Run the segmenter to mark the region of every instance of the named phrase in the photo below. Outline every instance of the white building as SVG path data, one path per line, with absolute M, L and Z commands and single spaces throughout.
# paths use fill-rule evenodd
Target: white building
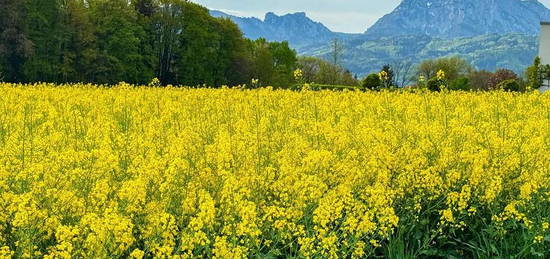
M 540 37 L 539 52 L 539 56 L 541 57 L 543 65 L 544 64 L 550 64 L 550 22 L 541 22 L 541 32 Z
M 550 64 L 550 22 L 541 22 L 541 29 L 539 47 L 539 56 L 541 59 L 542 64 Z M 546 85 L 539 89 L 543 92 L 548 91 L 550 90 L 550 86 Z

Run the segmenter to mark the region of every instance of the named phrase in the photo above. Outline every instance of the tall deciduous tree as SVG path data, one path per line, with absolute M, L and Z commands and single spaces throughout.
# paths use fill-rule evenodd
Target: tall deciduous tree
M 247 48 L 247 43 L 237 25 L 230 20 L 225 18 L 220 18 L 218 20 L 222 35 L 220 43 L 220 53 L 219 57 L 221 57 L 225 60 L 224 69 L 225 73 L 220 81 L 225 81 L 224 83 L 231 85 L 247 84 L 250 79 L 250 70 L 251 58 Z
M 145 33 L 141 40 L 139 49 L 141 54 L 144 65 L 152 70 L 153 75 L 146 75 L 149 76 L 157 76 L 159 66 L 156 49 L 157 48 L 156 35 L 155 18 L 159 11 L 160 7 L 158 1 L 154 0 L 133 0 L 132 4 L 137 12 L 138 19 L 138 23 L 142 28 Z
M 385 87 L 392 87 L 396 86 L 394 70 L 393 69 L 390 65 L 387 64 L 383 66 L 381 72 L 382 74 L 383 72 L 384 76 L 382 79 L 381 77 L 382 83 Z
M 158 64 L 157 69 L 157 75 L 163 84 L 176 84 L 176 73 L 174 65 L 176 62 L 176 55 L 177 49 L 180 45 L 180 36 L 183 32 L 183 20 L 182 18 L 185 7 L 185 1 L 177 0 L 164 0 L 160 2 L 158 10 L 153 19 L 154 23 L 156 40 L 155 41 Z
M 179 35 L 177 54 L 177 81 L 186 85 L 199 84 L 213 85 L 220 84 L 219 76 L 224 74 L 225 60 L 218 55 L 222 54 L 221 47 L 222 36 L 220 30 L 218 20 L 209 15 L 208 10 L 200 6 L 192 4 L 186 4 L 183 14 L 183 33 Z
M 60 73 L 62 82 L 94 82 L 96 60 L 99 53 L 96 42 L 95 27 L 90 17 L 87 1 L 83 0 L 63 0 L 62 5 L 62 16 L 64 27 L 62 31 L 63 35 L 61 44 L 61 62 Z
M 271 85 L 274 71 L 273 62 L 273 55 L 269 47 L 269 43 L 265 39 L 261 38 L 253 42 L 251 42 L 252 64 L 253 69 L 252 73 L 252 77 L 259 80 L 261 85 Z
M 145 32 L 142 27 L 138 24 L 138 19 L 136 11 L 129 7 L 128 1 L 124 0 L 95 0 L 89 1 L 91 18 L 96 28 L 95 32 L 97 40 L 97 45 L 99 52 L 97 56 L 94 77 L 94 81 L 101 83 L 109 83 L 123 81 L 134 83 L 145 83 L 153 77 L 153 68 L 149 66 L 141 54 L 140 47 L 145 36 Z
M 433 60 L 425 60 L 418 66 L 417 71 L 417 76 L 423 76 L 428 79 L 432 78 L 436 76 L 437 72 L 441 70 L 445 72 L 446 78 L 451 81 L 464 76 L 468 75 L 473 69 L 471 65 L 465 60 L 459 57 L 452 57 L 448 58 L 441 58 Z
M 359 85 L 359 82 L 351 72 L 342 68 L 339 66 L 334 65 L 330 62 L 322 59 L 311 57 L 301 57 L 298 59 L 297 66 L 303 71 L 303 78 L 305 82 L 312 83 L 327 85 L 347 85 L 354 86 Z
M 58 22 L 58 4 L 54 1 L 45 1 L 27 0 L 25 7 L 26 13 L 24 22 L 29 39 L 33 42 L 33 54 L 26 60 L 23 68 L 26 80 L 31 81 L 41 80 L 46 81 L 56 81 L 54 73 L 57 69 L 58 61 L 51 58 L 58 56 L 59 45 L 56 41 Z
M 0 14 L 0 63 L 3 80 L 10 81 L 25 81 L 22 68 L 26 58 L 31 55 L 33 43 L 28 38 L 28 36 L 25 30 L 25 23 L 26 7 L 23 0 L 2 0 L 0 3 L 1 16 Z
M 291 85 L 294 79 L 293 72 L 297 66 L 297 57 L 296 51 L 290 48 L 288 42 L 284 41 L 282 42 L 274 42 L 270 43 L 270 50 L 272 54 L 273 58 L 272 62 L 274 69 L 274 73 L 272 79 L 272 85 L 280 87 L 287 87 Z
M 268 42 L 264 40 L 251 41 L 244 38 L 237 25 L 227 19 L 212 17 L 206 8 L 184 0 L 4 0 L 0 4 L 0 75 L 3 80 L 25 82 L 45 81 L 58 83 L 69 82 L 84 82 L 112 84 L 122 81 L 133 83 L 148 83 L 155 75 L 165 84 L 206 85 L 217 86 L 226 84 L 235 85 L 249 82 L 253 78 L 258 78 L 264 85 L 291 86 L 293 79 L 293 71 L 296 67 L 296 53 L 286 43 Z
M 526 72 L 526 76 L 528 81 L 529 86 L 534 89 L 539 89 L 542 85 L 542 78 L 543 78 L 541 74 L 542 72 L 541 65 L 541 61 L 540 57 L 536 57 L 534 60 L 533 65 L 527 68 Z

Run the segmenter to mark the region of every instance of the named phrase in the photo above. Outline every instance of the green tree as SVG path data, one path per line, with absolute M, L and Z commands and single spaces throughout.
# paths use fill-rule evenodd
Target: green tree
M 246 52 L 246 43 L 239 28 L 227 18 L 215 18 L 211 16 L 206 8 L 192 3 L 186 3 L 183 14 L 183 32 L 179 38 L 179 44 L 177 51 L 177 79 L 178 83 L 190 85 L 197 84 L 205 84 L 213 86 L 218 86 L 226 84 L 237 84 L 246 83 L 249 78 L 249 69 L 240 67 L 249 65 L 249 56 Z
M 251 54 L 252 66 L 252 77 L 259 80 L 262 85 L 268 85 L 278 87 L 290 87 L 294 82 L 293 72 L 298 66 L 297 52 L 289 47 L 288 42 L 267 42 L 265 39 L 261 38 L 257 40 L 250 42 L 249 49 Z
M 417 77 L 422 76 L 426 78 L 432 78 L 436 76 L 437 72 L 441 70 L 445 72 L 447 80 L 451 81 L 461 77 L 467 76 L 471 72 L 473 71 L 473 67 L 465 60 L 459 57 L 451 57 L 449 58 L 442 58 L 431 60 L 425 60 L 418 66 L 417 71 Z
M 326 85 L 331 84 L 337 84 L 340 78 L 340 67 L 332 64 L 325 60 L 319 58 L 313 57 L 300 57 L 298 60 L 298 68 L 302 69 L 304 82 L 313 83 Z
M 222 52 L 221 50 L 222 34 L 221 34 L 218 21 L 214 18 L 210 16 L 207 9 L 198 5 L 189 3 L 184 5 L 183 14 L 181 17 L 183 26 L 183 32 L 178 37 L 179 44 L 176 50 L 177 59 L 175 64 L 176 70 L 176 80 L 178 84 L 191 85 L 203 84 L 210 85 L 218 85 L 225 82 L 218 82 L 220 75 L 224 75 L 227 57 L 221 57 Z
M 145 39 L 145 30 L 139 25 L 137 13 L 134 8 L 130 8 L 127 0 L 93 0 L 89 2 L 91 19 L 96 29 L 95 33 L 97 41 L 98 54 L 95 63 L 95 67 L 93 75 L 94 81 L 100 83 L 114 83 L 122 81 L 133 83 L 147 83 L 153 76 L 153 69 L 147 61 L 143 57 L 139 47 L 143 45 L 142 39 Z
M 161 0 L 157 12 L 153 15 L 152 20 L 155 31 L 155 39 L 154 43 L 157 60 L 156 72 L 157 76 L 163 84 L 176 84 L 176 70 L 175 65 L 177 61 L 176 53 L 181 44 L 180 39 L 183 32 L 183 21 L 182 17 L 186 1 L 178 0 Z
M 338 85 L 340 81 L 341 83 L 341 78 L 342 68 L 331 63 L 327 62 L 323 62 L 319 63 L 319 70 L 315 78 L 316 78 L 315 83 L 333 85 Z
M 225 61 L 223 80 L 219 80 L 233 86 L 249 83 L 251 78 L 251 54 L 248 47 L 249 46 L 247 40 L 243 37 L 241 32 L 237 25 L 227 18 L 219 18 L 218 21 L 222 34 L 221 47 L 220 51 L 223 52 L 218 57 L 224 57 Z
M 0 65 L 4 80 L 13 82 L 24 81 L 23 68 L 24 63 L 27 57 L 31 55 L 33 43 L 29 39 L 25 29 L 26 6 L 24 1 L 18 0 L 1 0 L 0 5 Z
M 132 0 L 132 3 L 137 12 L 141 15 L 148 18 L 154 17 L 152 16 L 157 13 L 159 7 L 158 3 L 154 0 Z
M 467 91 L 471 89 L 471 87 L 469 83 L 469 79 L 466 77 L 461 77 L 454 80 L 449 83 L 449 89 L 452 90 L 459 91 L 457 90 L 463 91 Z
M 541 67 L 541 71 L 542 77 L 543 79 L 541 83 L 546 86 L 550 86 L 550 64 L 547 64 Z M 546 81 L 546 84 L 543 82 Z
M 60 82 L 94 82 L 93 76 L 96 58 L 98 54 L 96 43 L 95 27 L 92 23 L 87 5 L 83 1 L 77 0 L 66 0 L 62 5 L 62 12 L 61 16 L 63 25 L 61 41 L 61 52 L 59 57 L 61 61 L 59 73 Z
M 58 1 L 25 0 L 27 14 L 25 18 L 25 24 L 29 39 L 33 44 L 33 53 L 26 60 L 23 69 L 26 81 L 35 81 L 60 82 L 59 74 L 61 63 L 61 54 L 64 32 L 61 6 Z
M 252 59 L 252 77 L 259 80 L 261 85 L 270 85 L 272 81 L 272 77 L 274 72 L 273 61 L 273 55 L 270 50 L 268 42 L 265 39 L 261 38 L 250 43 L 251 47 L 250 48 Z
M 339 66 L 337 66 L 325 60 L 319 58 L 313 57 L 299 57 L 297 65 L 303 72 L 303 77 L 305 82 L 320 84 L 325 85 L 336 85 L 357 86 L 361 84 L 356 78 L 350 71 Z
M 517 74 L 511 70 L 507 69 L 499 69 L 493 73 L 490 79 L 489 79 L 487 87 L 491 90 L 501 89 L 503 88 L 498 87 L 499 84 L 504 81 L 509 80 L 517 80 L 518 78 Z
M 446 85 L 445 84 L 442 80 L 440 80 L 435 77 L 433 77 L 427 81 L 427 89 L 431 91 L 435 91 L 438 92 L 442 90 L 442 86 Z
M 509 79 L 501 82 L 496 86 L 496 89 L 500 89 L 505 91 L 509 91 L 516 92 L 520 91 L 521 89 L 520 85 L 516 79 Z
M 359 86 L 360 84 L 359 80 L 357 79 L 356 75 L 353 75 L 351 71 L 347 69 L 345 69 L 342 74 L 341 79 L 341 81 L 337 84 L 341 85 L 350 86 Z
M 304 82 L 311 83 L 315 82 L 316 83 L 322 83 L 320 82 L 316 82 L 316 77 L 319 72 L 319 64 L 322 62 L 326 62 L 326 61 L 313 57 L 308 57 L 302 56 L 298 58 L 297 64 L 298 68 L 302 70 L 302 77 L 304 81 Z
M 449 82 L 446 76 L 446 74 L 443 70 L 439 70 L 436 74 L 435 76 L 428 80 L 427 85 L 428 90 L 433 91 L 440 91 L 447 87 L 448 87 L 448 82 Z
M 534 60 L 533 65 L 527 68 L 526 73 L 526 77 L 528 81 L 528 86 L 534 89 L 539 89 L 542 85 L 542 79 L 541 72 L 542 74 L 541 67 L 541 61 L 540 57 L 536 57 Z
M 379 75 L 374 73 L 370 74 L 363 80 L 362 85 L 365 89 L 373 90 L 377 90 L 378 89 L 382 86 L 382 82 Z
M 233 85 L 247 83 L 253 78 L 258 78 L 265 85 L 287 87 L 293 84 L 293 72 L 297 66 L 296 52 L 285 42 L 268 42 L 262 39 L 252 41 L 245 39 L 236 24 L 227 19 L 212 17 L 206 8 L 185 0 L 57 0 L 50 1 L 33 0 L 5 0 L 0 3 L 0 27 L 0 72 L 5 80 L 24 82 L 42 81 L 55 82 L 88 82 L 109 84 L 124 81 L 131 83 L 148 83 L 155 75 L 165 84 L 182 84 L 193 85 L 204 84 L 216 86 L 227 84 Z M 351 82 L 351 73 L 343 73 L 340 78 Z
M 34 47 L 33 53 L 25 61 L 24 68 L 25 80 L 30 82 L 41 81 L 55 82 L 60 83 L 64 82 L 93 81 L 86 75 L 95 65 L 96 52 L 94 48 L 95 37 L 93 25 L 90 23 L 88 9 L 84 2 L 77 0 L 51 1 L 27 0 L 27 8 L 26 25 L 29 37 Z
M 393 69 L 390 65 L 386 64 L 387 65 L 384 65 L 381 71 L 382 79 L 381 77 L 382 85 L 387 88 L 388 88 L 396 86 L 395 79 L 395 75 Z
M 137 13 L 138 23 L 142 28 L 144 32 L 144 38 L 141 39 L 141 44 L 139 49 L 145 66 L 152 69 L 153 75 L 145 75 L 148 76 L 157 76 L 159 66 L 158 62 L 157 51 L 156 53 L 157 42 L 155 22 L 155 17 L 158 13 L 160 8 L 158 1 L 154 0 L 133 0 L 132 3 Z

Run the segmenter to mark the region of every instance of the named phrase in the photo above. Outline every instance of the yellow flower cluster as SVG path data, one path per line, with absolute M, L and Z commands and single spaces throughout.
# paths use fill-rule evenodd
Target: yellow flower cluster
M 361 258 L 378 255 L 397 232 L 430 217 L 435 220 L 440 235 L 464 231 L 480 222 L 493 227 L 501 237 L 518 230 L 531 238 L 535 250 L 550 251 L 550 96 L 537 93 L 520 94 L 500 92 L 468 93 L 355 92 L 217 89 L 160 88 L 136 87 L 124 84 L 110 88 L 87 85 L 22 85 L 0 84 L 0 257 L 91 258 L 191 258 L 243 258 L 251 256 L 289 256 L 319 258 Z
M 379 75 L 380 80 L 385 81 L 387 81 L 389 78 L 389 76 L 387 72 L 386 71 L 382 71 L 378 73 L 378 77 Z
M 297 81 L 301 81 L 303 77 L 303 71 L 301 69 L 297 69 L 293 72 L 295 80 Z
M 444 71 L 442 70 L 438 70 L 438 73 L 437 71 L 436 76 L 437 80 L 444 80 L 446 75 Z

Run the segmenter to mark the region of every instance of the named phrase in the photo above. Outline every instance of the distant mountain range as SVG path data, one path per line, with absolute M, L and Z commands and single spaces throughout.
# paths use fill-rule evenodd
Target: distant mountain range
M 403 0 L 397 8 L 380 19 L 363 34 L 334 33 L 321 23 L 313 21 L 303 13 L 296 13 L 279 16 L 273 13 L 267 13 L 264 19 L 239 17 L 216 11 L 211 11 L 212 16 L 226 17 L 234 21 L 248 38 L 255 39 L 262 37 L 272 41 L 288 41 L 300 54 L 321 57 L 327 57 L 330 51 L 327 43 L 334 38 L 339 38 L 344 42 L 345 50 L 343 61 L 345 67 L 362 76 L 371 72 L 379 70 L 383 64 L 407 61 L 415 64 L 425 59 L 456 55 L 464 57 L 479 69 L 495 70 L 497 68 L 508 68 L 520 73 L 529 65 L 537 54 L 540 21 L 550 21 L 550 10 L 536 0 Z
M 471 37 L 488 34 L 523 33 L 529 35 L 536 35 L 540 31 L 540 20 L 550 20 L 550 10 L 536 0 L 404 0 L 394 11 L 378 20 L 366 33 L 370 35 L 380 36 L 413 35 L 421 34 L 436 37 L 444 38 Z
M 346 37 L 350 35 L 343 33 L 337 33 L 333 32 L 320 22 L 316 22 L 307 17 L 305 12 L 301 12 L 279 16 L 271 12 L 267 13 L 263 20 L 252 17 L 239 17 L 231 15 L 218 11 L 212 10 L 210 12 L 212 16 L 229 18 L 239 26 L 243 32 L 245 36 L 251 39 L 264 38 L 271 41 L 288 41 L 294 48 L 306 46 L 313 43 L 326 42 L 335 37 Z

